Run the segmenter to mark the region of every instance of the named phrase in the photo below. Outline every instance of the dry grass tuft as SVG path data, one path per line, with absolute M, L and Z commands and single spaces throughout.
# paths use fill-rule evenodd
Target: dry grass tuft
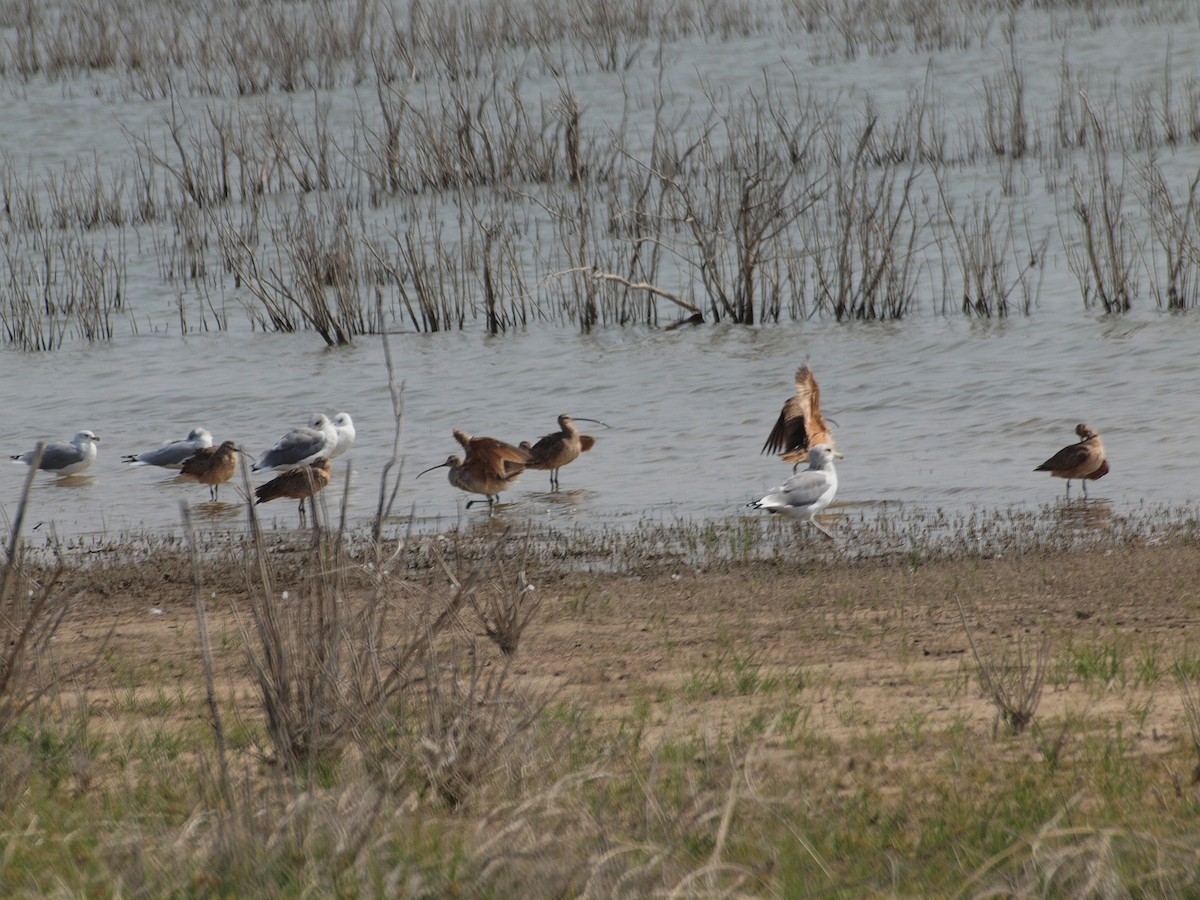
M 956 596 L 960 617 L 977 666 L 977 676 L 981 687 L 996 709 L 996 728 L 1002 721 L 1013 736 L 1023 733 L 1032 721 L 1040 701 L 1050 658 L 1050 636 L 1044 633 L 1033 648 L 1025 638 L 1019 638 L 1012 649 L 1004 648 L 997 653 L 980 649 L 967 622 L 965 610 L 960 599 Z

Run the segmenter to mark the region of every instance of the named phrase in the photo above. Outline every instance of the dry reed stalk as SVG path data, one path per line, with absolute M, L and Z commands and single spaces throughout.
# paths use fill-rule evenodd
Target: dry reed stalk
M 1200 172 L 1190 181 L 1186 201 L 1178 206 L 1175 200 L 1176 192 L 1168 186 L 1161 170 L 1155 163 L 1149 162 L 1143 168 L 1141 174 L 1145 192 L 1144 204 L 1150 220 L 1151 232 L 1165 261 L 1165 286 L 1157 291 L 1160 306 L 1164 295 L 1166 299 L 1165 306 L 1171 310 L 1185 310 L 1200 305 L 1200 240 L 1196 237 L 1200 227 Z
M 870 119 L 860 134 L 853 153 L 843 154 L 839 137 L 831 132 L 826 134 L 833 184 L 832 190 L 821 198 L 816 219 L 805 222 L 809 245 L 814 247 L 813 264 L 817 308 L 839 319 L 900 319 L 909 311 L 916 287 L 917 261 L 915 252 L 921 227 L 911 208 L 918 167 L 915 159 L 901 182 L 899 165 L 891 155 L 883 159 L 876 175 L 865 155 L 878 120 Z M 825 233 L 825 222 L 830 222 L 830 233 Z
M 218 784 L 222 799 L 227 806 L 232 802 L 227 755 L 227 744 L 215 689 L 213 657 L 207 627 L 207 618 L 203 596 L 199 553 L 189 506 L 184 501 L 181 505 L 181 514 L 191 562 L 191 572 L 193 587 L 193 599 L 197 621 L 204 676 L 207 706 L 215 741 L 218 763 Z
M 984 121 L 984 131 L 991 149 L 996 156 L 1006 156 L 1012 159 L 1019 159 L 1025 156 L 1029 149 L 1029 128 L 1025 112 L 1024 76 L 1018 64 L 1016 45 L 1018 27 L 1016 10 L 1011 8 L 1004 29 L 1008 52 L 1003 73 L 997 78 L 984 77 L 983 84 L 985 106 Z
M 71 600 L 83 591 L 83 581 L 60 587 L 65 568 L 60 556 L 49 571 L 39 576 L 33 574 L 26 562 L 20 536 L 45 444 L 39 441 L 32 458 L 9 534 L 6 557 L 0 571 L 0 735 L 6 734 L 29 708 L 67 683 L 73 682 L 92 670 L 105 651 L 116 625 L 101 640 L 93 657 L 50 673 L 53 639 L 71 607 Z
M 381 336 L 394 424 L 392 450 L 391 455 L 381 470 L 378 501 L 375 517 L 372 524 L 371 539 L 377 548 L 382 540 L 384 522 L 391 516 L 403 474 L 403 460 L 401 454 L 404 413 L 404 382 L 398 382 L 387 330 L 382 330 Z M 395 479 L 391 480 L 392 469 L 396 470 Z M 378 314 L 382 320 L 381 309 Z
M 1123 209 L 1126 190 L 1124 182 L 1115 182 L 1110 173 L 1106 136 L 1098 116 L 1085 93 L 1081 97 L 1091 123 L 1094 137 L 1089 158 L 1092 168 L 1086 183 L 1076 175 L 1070 180 L 1074 199 L 1072 210 L 1081 228 L 1077 242 L 1067 240 L 1067 263 L 1080 282 L 1086 305 L 1098 300 L 1106 313 L 1128 312 L 1137 293 L 1135 266 L 1142 250 L 1131 221 Z
M 961 273 L 961 310 L 964 314 L 987 318 L 1008 316 L 1014 305 L 1011 299 L 1019 288 L 1023 299 L 1015 310 L 1029 316 L 1035 297 L 1028 280 L 1033 269 L 1042 272 L 1048 237 L 1021 253 L 1015 249 L 1015 228 L 1010 207 L 1006 230 L 1000 223 L 1002 204 L 992 205 L 988 198 L 973 201 L 970 214 L 960 220 L 956 215 L 943 168 L 937 165 L 934 170 L 941 214 L 949 227 L 952 251 L 957 265 L 948 265 L 943 245 L 943 271 Z M 1017 258 L 1016 273 L 1011 271 Z

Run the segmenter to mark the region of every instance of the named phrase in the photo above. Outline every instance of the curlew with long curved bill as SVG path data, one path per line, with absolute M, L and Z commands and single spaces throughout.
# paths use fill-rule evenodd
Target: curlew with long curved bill
M 557 419 L 560 430 L 542 437 L 531 446 L 524 442 L 519 446 L 528 450 L 531 456 L 531 461 L 525 464 L 525 468 L 550 471 L 550 485 L 552 492 L 559 489 L 559 469 L 577 459 L 582 452 L 588 451 L 595 445 L 595 437 L 582 434 L 573 422 L 580 421 L 592 422 L 606 428 L 610 427 L 599 420 L 573 417 L 568 414 L 560 414 Z
M 491 512 L 501 492 L 517 479 L 524 467 L 532 459 L 530 451 L 490 437 L 474 437 L 456 428 L 452 430 L 455 438 L 465 450 L 465 458 L 453 454 L 443 463 L 431 467 L 419 473 L 417 477 L 441 467 L 449 467 L 448 480 L 451 485 L 468 492 L 483 494 Z M 466 505 L 466 509 L 471 506 L 484 500 L 471 500 Z
M 817 444 L 807 448 L 808 468 L 794 475 L 759 499 L 746 505 L 752 508 L 762 509 L 801 521 L 806 521 L 830 539 L 836 540 L 833 534 L 816 522 L 815 515 L 830 504 L 835 497 L 839 479 L 832 459 L 843 456 L 827 444 Z
M 181 464 L 181 475 L 191 477 L 209 486 L 211 502 L 217 502 L 219 495 L 219 487 L 230 480 L 235 473 L 238 465 L 238 452 L 235 442 L 227 440 L 217 447 L 200 448 L 190 457 Z
M 1068 500 L 1070 495 L 1070 480 L 1075 479 L 1081 480 L 1085 499 L 1087 495 L 1086 481 L 1098 479 L 1109 473 L 1109 467 L 1100 435 L 1087 424 L 1081 423 L 1076 426 L 1075 433 L 1080 437 L 1080 441 L 1061 449 L 1053 456 L 1037 467 L 1033 471 L 1048 471 L 1053 476 L 1067 479 L 1066 495 Z
M 306 465 L 293 468 L 285 472 L 255 489 L 256 505 L 265 503 L 280 498 L 290 498 L 299 500 L 300 527 L 304 527 L 306 522 L 305 501 L 326 487 L 331 478 L 331 465 L 328 458 L 321 457 Z
M 794 473 L 801 462 L 807 461 L 810 447 L 821 443 L 835 449 L 834 437 L 827 425 L 820 408 L 818 385 L 808 366 L 803 364 L 795 375 L 796 393 L 786 401 L 774 426 L 760 453 L 764 454 L 769 452 L 778 453 L 784 461 L 793 463 Z
M 96 445 L 101 439 L 89 430 L 81 430 L 68 442 L 51 442 L 44 445 L 38 465 L 39 470 L 52 472 L 61 477 L 73 475 L 83 471 L 90 467 L 96 458 L 97 452 Z M 37 449 L 11 456 L 12 460 L 32 466 Z

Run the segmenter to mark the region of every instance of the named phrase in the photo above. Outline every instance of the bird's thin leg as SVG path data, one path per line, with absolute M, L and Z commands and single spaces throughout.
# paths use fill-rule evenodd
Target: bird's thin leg
M 827 530 L 816 521 L 815 518 L 810 518 L 810 522 L 814 527 L 828 538 L 836 542 L 837 542 L 837 538 L 832 533 Z
M 304 500 L 300 500 L 299 505 L 299 509 L 300 527 L 304 529 L 306 522 L 306 515 L 304 503 Z
M 1086 484 L 1086 479 L 1081 479 L 1081 483 L 1083 488 L 1084 499 L 1087 499 L 1088 495 Z
M 1071 479 L 1067 479 L 1066 498 L 1068 501 L 1070 498 L 1070 489 Z

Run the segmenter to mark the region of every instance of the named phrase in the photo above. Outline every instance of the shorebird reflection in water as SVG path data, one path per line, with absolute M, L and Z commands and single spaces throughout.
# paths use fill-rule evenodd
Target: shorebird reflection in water
M 465 458 L 453 454 L 443 463 L 431 467 L 418 474 L 417 478 L 437 468 L 445 467 L 449 468 L 448 479 L 450 484 L 470 493 L 484 494 L 491 513 L 500 492 L 508 488 L 519 476 L 524 467 L 531 459 L 530 451 L 490 437 L 474 437 L 456 428 L 452 430 L 455 438 L 465 450 Z M 465 504 L 467 508 L 484 500 L 472 500 Z
M 559 470 L 579 457 L 582 452 L 588 451 L 595 445 L 595 438 L 590 435 L 581 434 L 573 422 L 580 421 L 592 422 L 608 429 L 609 426 L 598 420 L 586 418 L 575 418 L 568 414 L 560 414 L 557 419 L 560 430 L 544 436 L 531 446 L 526 442 L 522 442 L 520 447 L 529 451 L 532 460 L 525 464 L 525 468 L 532 469 L 549 470 L 551 491 L 559 490 Z
M 1109 466 L 1099 433 L 1086 424 L 1082 423 L 1076 426 L 1075 432 L 1081 440 L 1060 450 L 1053 456 L 1037 467 L 1033 471 L 1049 471 L 1052 476 L 1067 479 L 1066 495 L 1068 500 L 1070 495 L 1070 480 L 1076 479 L 1082 480 L 1084 497 L 1087 497 L 1087 480 L 1096 480 L 1109 473 Z
M 778 453 L 784 461 L 794 463 L 794 473 L 801 462 L 807 461 L 809 448 L 818 444 L 824 444 L 834 449 L 835 443 L 820 408 L 818 385 L 808 366 L 804 365 L 795 373 L 795 394 L 786 401 L 774 426 L 760 452 L 764 454 L 769 452 Z
M 293 468 L 285 472 L 255 489 L 256 505 L 265 503 L 280 498 L 290 498 L 299 500 L 300 526 L 304 527 L 306 522 L 305 501 L 326 487 L 329 483 L 331 472 L 331 465 L 328 458 L 321 457 L 306 465 Z
M 832 458 L 843 456 L 827 444 L 816 444 L 807 449 L 809 467 L 797 473 L 759 499 L 747 504 L 751 508 L 762 509 L 801 521 L 807 521 L 829 538 L 836 540 L 835 536 L 815 521 L 815 515 L 830 504 L 835 497 L 838 486 L 838 477 Z
M 193 478 L 209 486 L 211 503 L 218 501 L 220 485 L 229 481 L 236 471 L 238 463 L 238 454 L 236 444 L 230 440 L 226 440 L 218 447 L 200 448 L 189 458 L 182 463 L 181 475 Z

